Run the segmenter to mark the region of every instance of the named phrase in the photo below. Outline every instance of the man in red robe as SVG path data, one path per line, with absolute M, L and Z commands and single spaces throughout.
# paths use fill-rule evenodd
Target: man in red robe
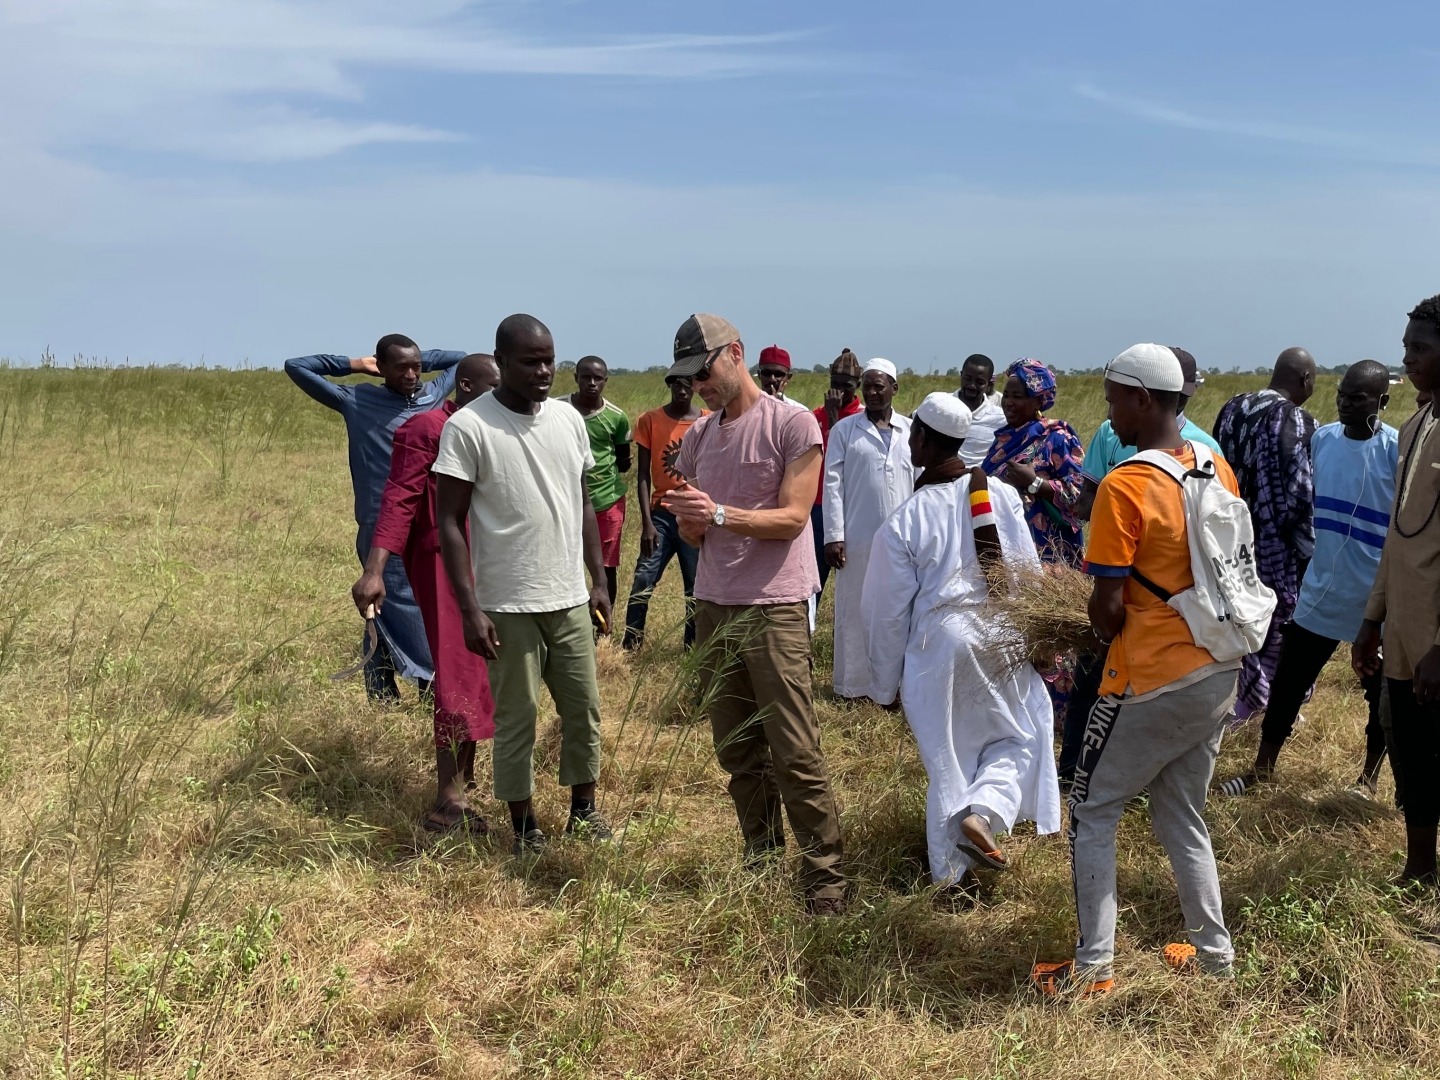
M 442 429 L 449 416 L 499 383 L 495 358 L 484 353 L 466 356 L 457 367 L 455 400 L 408 420 L 396 430 L 390 470 L 364 571 L 352 589 L 352 598 L 363 615 L 372 603 L 378 612 L 385 599 L 383 570 L 392 553 L 400 553 L 423 619 L 435 672 L 433 685 L 437 788 L 435 803 L 422 822 L 427 830 L 437 832 L 457 830 L 480 834 L 489 830 L 484 818 L 469 807 L 465 791 L 473 782 L 476 742 L 494 737 L 494 708 L 485 660 L 466 648 L 460 613 L 441 560 L 436 513 L 436 482 L 431 470 L 438 454 Z

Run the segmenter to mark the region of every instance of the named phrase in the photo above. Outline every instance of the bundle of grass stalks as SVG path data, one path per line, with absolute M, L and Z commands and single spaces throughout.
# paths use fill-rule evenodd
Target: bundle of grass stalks
M 987 644 L 1005 658 L 1013 668 L 1029 663 L 1044 667 L 1052 666 L 1057 657 L 1072 650 L 1093 651 L 1098 644 L 1091 631 L 1087 608 L 1093 582 L 1087 575 L 1065 566 L 1047 565 L 1039 570 L 1022 570 L 1010 573 L 991 604 L 992 614 L 987 623 Z

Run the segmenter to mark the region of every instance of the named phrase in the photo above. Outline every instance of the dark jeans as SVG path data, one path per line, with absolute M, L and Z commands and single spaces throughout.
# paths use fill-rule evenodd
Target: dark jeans
M 1412 681 L 1389 679 L 1387 683 L 1395 750 L 1392 766 L 1398 770 L 1404 783 L 1404 816 L 1408 827 L 1435 828 L 1440 822 L 1440 785 L 1436 779 L 1440 772 L 1440 704 L 1421 705 L 1415 698 Z
M 824 525 L 821 505 L 817 503 L 812 507 L 811 521 L 820 586 L 821 593 L 831 570 L 824 556 Z
M 388 560 L 383 575 L 387 599 L 377 618 L 378 647 L 364 669 L 364 680 L 368 696 L 374 701 L 394 701 L 399 699 L 396 675 L 417 680 L 423 693 L 433 676 L 433 667 L 423 620 L 402 560 L 398 554 Z M 364 522 L 357 525 L 356 552 L 362 566 L 367 558 L 375 527 L 375 522 Z
M 1273 745 L 1283 745 L 1291 734 L 1306 695 L 1340 643 L 1336 640 L 1315 634 L 1292 621 L 1284 626 L 1280 656 L 1271 682 L 1268 706 L 1262 722 L 1262 740 Z M 1385 748 L 1385 738 L 1379 715 L 1381 679 L 1378 674 L 1362 681 L 1368 708 L 1368 719 L 1365 732 L 1367 757 L 1380 754 Z
M 1061 752 L 1057 766 L 1057 771 L 1062 782 L 1068 783 L 1072 781 L 1083 745 L 1086 726 L 1092 709 L 1098 700 L 1106 655 L 1082 654 L 1077 655 L 1072 688 L 1063 721 Z
M 624 648 L 635 648 L 643 643 L 650 599 L 672 557 L 677 557 L 680 567 L 686 601 L 685 647 L 690 647 L 696 639 L 692 601 L 699 551 L 681 539 L 678 523 L 672 513 L 658 506 L 651 509 L 651 519 L 658 535 L 656 548 L 650 556 L 637 559 L 626 615 L 626 627 L 623 643 Z

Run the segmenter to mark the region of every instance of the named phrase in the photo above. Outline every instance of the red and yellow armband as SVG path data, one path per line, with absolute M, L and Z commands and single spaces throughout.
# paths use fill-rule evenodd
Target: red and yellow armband
M 977 528 L 985 526 L 995 526 L 996 521 L 988 490 L 970 491 L 969 497 L 972 526 Z

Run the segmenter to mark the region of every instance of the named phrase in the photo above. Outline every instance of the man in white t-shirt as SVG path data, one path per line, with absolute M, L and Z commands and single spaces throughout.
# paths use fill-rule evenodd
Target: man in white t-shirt
M 572 406 L 548 399 L 556 370 L 551 331 L 530 315 L 511 315 L 497 328 L 495 354 L 501 380 L 498 387 L 457 411 L 445 425 L 434 470 L 437 475 L 437 513 L 443 561 L 461 613 L 467 647 L 487 658 L 495 706 L 494 795 L 510 805 L 515 855 L 540 854 L 548 842 L 532 812 L 533 758 L 540 679 L 551 692 L 561 724 L 559 782 L 573 791 L 566 833 L 607 840 L 611 830 L 595 808 L 595 789 L 601 763 L 600 708 L 590 610 L 608 627 L 611 613 L 596 516 L 586 490 L 585 473 L 594 464 L 584 421 Z

